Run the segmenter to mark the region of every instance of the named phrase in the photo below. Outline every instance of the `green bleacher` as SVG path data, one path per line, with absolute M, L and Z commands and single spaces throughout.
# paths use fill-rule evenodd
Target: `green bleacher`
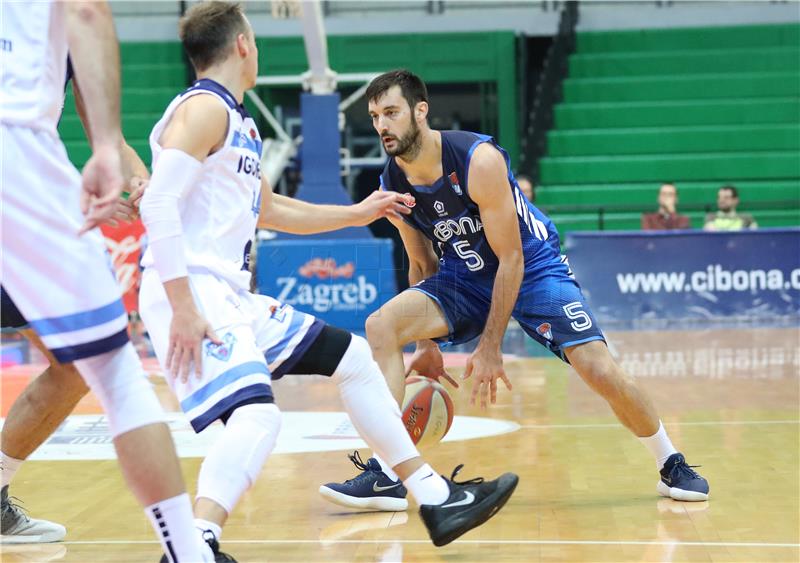
M 150 131 L 170 101 L 186 84 L 186 66 L 183 60 L 181 45 L 177 42 L 127 42 L 120 45 L 120 53 L 122 65 L 122 95 L 121 104 L 123 132 L 128 142 L 149 166 L 151 157 L 148 141 Z M 81 124 L 74 107 L 73 92 L 69 88 L 63 114 L 58 128 L 72 162 L 81 168 L 90 155 L 90 149 Z
M 672 181 L 678 185 L 680 202 L 695 227 L 702 227 L 705 206 L 715 206 L 717 188 L 726 182 L 736 185 L 740 192 L 740 210 L 752 212 L 760 226 L 800 226 L 800 25 L 760 25 L 728 27 L 667 29 L 578 33 L 576 51 L 570 58 L 563 102 L 555 107 L 555 126 L 548 134 L 548 153 L 540 162 L 541 179 L 536 204 L 549 212 L 561 232 L 598 229 L 602 209 L 602 229 L 639 229 L 641 210 L 655 211 L 659 182 Z

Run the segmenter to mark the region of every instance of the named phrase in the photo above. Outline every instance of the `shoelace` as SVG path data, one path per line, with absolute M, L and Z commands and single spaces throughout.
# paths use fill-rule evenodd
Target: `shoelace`
M 693 478 L 700 478 L 699 474 L 692 469 L 696 467 L 702 467 L 699 465 L 689 465 L 684 460 L 674 465 L 670 474 L 670 478 L 676 473 Z
M 457 482 L 455 479 L 456 476 L 460 471 L 463 468 L 464 464 L 459 464 L 453 471 L 450 478 L 451 482 L 458 485 L 468 485 L 479 484 L 484 482 L 484 477 L 479 477 L 475 478 L 465 481 Z
M 347 479 L 344 483 L 349 483 L 357 480 L 363 477 L 369 469 L 368 465 L 364 462 L 360 456 L 359 452 L 356 450 L 352 454 L 348 454 L 348 457 L 351 461 L 362 473 L 355 477 L 351 479 Z
M 216 554 L 219 550 L 219 544 L 215 536 L 211 530 L 204 530 L 201 535 L 202 539 L 208 544 L 214 554 Z
M 3 514 L 11 512 L 24 518 L 26 522 L 30 521 L 26 511 L 22 506 L 19 506 L 24 503 L 16 497 L 7 497 L 6 501 L 2 509 Z

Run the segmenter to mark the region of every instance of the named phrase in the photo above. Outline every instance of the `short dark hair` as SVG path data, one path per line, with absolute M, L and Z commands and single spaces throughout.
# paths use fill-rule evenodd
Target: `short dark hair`
M 236 2 L 210 1 L 193 5 L 181 18 L 179 24 L 179 35 L 187 54 L 196 70 L 201 71 L 223 60 L 233 38 L 247 30 L 246 22 L 241 5 Z
M 405 69 L 396 69 L 380 75 L 371 81 L 366 91 L 366 97 L 368 101 L 376 100 L 386 93 L 389 89 L 396 85 L 400 87 L 402 95 L 408 103 L 412 110 L 418 102 L 428 102 L 428 95 L 426 86 L 420 77 Z
M 736 187 L 730 184 L 727 184 L 720 187 L 719 190 L 727 190 L 731 192 L 732 197 L 739 199 L 738 198 L 738 191 Z

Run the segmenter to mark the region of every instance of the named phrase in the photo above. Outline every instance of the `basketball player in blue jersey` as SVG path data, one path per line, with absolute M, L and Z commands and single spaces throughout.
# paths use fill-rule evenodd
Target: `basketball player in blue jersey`
M 169 384 L 197 433 L 218 419 L 225 424 L 220 439 L 209 448 L 198 477 L 195 520 L 199 533 L 217 543 L 227 518 L 245 491 L 256 481 L 276 442 L 282 416 L 272 394 L 271 381 L 287 374 L 317 374 L 327 376 L 337 385 L 344 408 L 361 436 L 387 460 L 420 505 L 421 516 L 435 545 L 444 545 L 489 519 L 504 505 L 516 487 L 518 476 L 507 473 L 492 481 L 475 480 L 459 483 L 442 478 L 421 458 L 403 426 L 399 410 L 365 340 L 265 296 L 250 294 L 246 255 L 258 220 L 267 228 L 299 234 L 321 232 L 368 223 L 386 214 L 407 212 L 400 194 L 378 191 L 354 206 L 313 205 L 274 194 L 260 171 L 261 139 L 256 124 L 242 104 L 245 91 L 255 85 L 258 69 L 258 51 L 251 26 L 236 2 L 206 2 L 193 5 L 180 20 L 180 37 L 199 79 L 170 103 L 150 135 L 154 170 L 140 207 L 149 240 L 140 292 L 140 311 Z
M 410 368 L 436 378 L 444 375 L 443 360 L 437 344 L 459 344 L 480 336 L 476 349 L 468 358 L 464 379 L 472 378 L 471 404 L 479 401 L 482 407 L 495 402 L 498 379 L 512 389 L 502 364 L 501 344 L 509 319 L 513 316 L 530 336 L 572 366 L 588 385 L 607 401 L 618 418 L 654 455 L 661 478 L 656 486 L 659 494 L 683 501 L 700 501 L 708 499 L 709 484 L 691 468 L 673 446 L 648 397 L 611 357 L 603 336 L 561 251 L 557 232 L 551 221 L 522 195 L 511 171 L 508 155 L 490 136 L 463 131 L 435 131 L 427 126 L 428 98 L 423 80 L 406 70 L 394 70 L 374 78 L 366 92 L 371 120 L 390 158 L 381 176 L 381 189 L 413 196 L 415 204 L 408 216 L 390 219 L 400 233 L 410 260 L 409 287 L 368 318 L 365 330 L 374 355 L 398 403 L 403 402 L 405 371 L 402 353 L 403 345 L 418 342 Z M 359 466 L 365 473 L 345 483 L 322 486 L 323 497 L 337 492 L 337 503 L 359 508 L 380 508 L 369 484 L 397 480 L 378 456 Z M 432 245 L 438 245 L 442 253 L 440 260 Z M 402 498 L 401 488 L 390 491 Z

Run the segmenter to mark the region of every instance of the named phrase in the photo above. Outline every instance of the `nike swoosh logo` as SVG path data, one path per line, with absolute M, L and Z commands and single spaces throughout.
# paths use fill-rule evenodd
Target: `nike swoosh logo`
M 390 486 L 378 486 L 377 481 L 373 483 L 373 487 L 372 488 L 374 492 L 380 492 L 392 489 L 400 486 L 400 483 L 397 483 Z
M 448 504 L 442 505 L 441 508 L 447 508 L 467 505 L 471 504 L 475 498 L 471 492 L 465 491 L 465 498 L 459 501 Z

